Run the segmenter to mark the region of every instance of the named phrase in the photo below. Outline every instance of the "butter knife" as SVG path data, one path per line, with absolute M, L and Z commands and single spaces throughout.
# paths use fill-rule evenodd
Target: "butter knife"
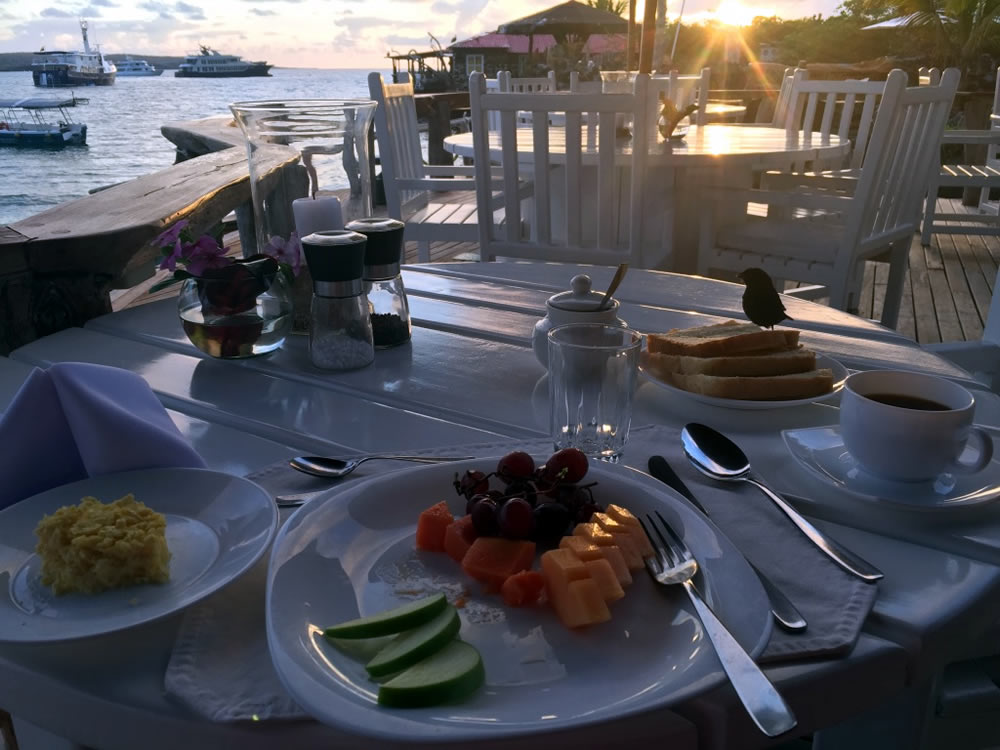
M 781 627 L 790 632 L 800 632 L 806 629 L 807 623 L 791 602 L 769 578 L 751 562 L 746 560 L 758 577 L 768 597 L 774 619 Z M 675 472 L 663 456 L 655 455 L 648 460 L 648 467 L 651 475 L 679 493 L 707 517 L 711 516 L 705 507 L 699 502 L 686 484 Z

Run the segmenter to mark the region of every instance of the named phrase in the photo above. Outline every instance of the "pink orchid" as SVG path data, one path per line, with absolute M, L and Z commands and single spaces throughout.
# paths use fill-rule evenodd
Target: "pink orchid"
M 267 245 L 264 249 L 264 253 L 273 257 L 281 263 L 287 264 L 292 270 L 293 275 L 298 275 L 302 264 L 302 250 L 300 240 L 296 232 L 292 232 L 287 240 L 276 235 L 270 237 Z

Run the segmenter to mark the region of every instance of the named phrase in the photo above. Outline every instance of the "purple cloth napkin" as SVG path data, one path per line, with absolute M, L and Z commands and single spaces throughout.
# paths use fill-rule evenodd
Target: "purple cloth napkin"
M 122 369 L 86 363 L 56 363 L 45 370 L 37 369 L 31 373 L 0 418 L 0 509 L 47 489 L 91 476 L 142 468 L 183 466 L 204 467 L 205 463 L 180 433 L 146 382 L 140 376 Z

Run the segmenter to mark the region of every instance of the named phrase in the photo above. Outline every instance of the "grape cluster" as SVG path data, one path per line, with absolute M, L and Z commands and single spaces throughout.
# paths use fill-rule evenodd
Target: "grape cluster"
M 594 483 L 584 485 L 580 484 L 589 469 L 587 456 L 573 447 L 555 452 L 542 466 L 536 468 L 534 458 L 523 451 L 513 451 L 500 459 L 495 472 L 487 474 L 477 470 L 468 470 L 460 477 L 456 474 L 454 484 L 457 493 L 466 497 L 466 513 L 470 515 L 477 533 L 481 536 L 501 536 L 513 539 L 529 539 L 544 544 L 554 544 L 577 523 L 589 521 L 592 514 L 603 509 L 594 501 L 592 490 Z M 490 487 L 490 477 L 496 477 L 503 485 L 502 490 Z

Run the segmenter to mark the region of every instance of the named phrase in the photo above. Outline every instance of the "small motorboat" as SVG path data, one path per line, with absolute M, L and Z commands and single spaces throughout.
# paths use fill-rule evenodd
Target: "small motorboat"
M 75 98 L 62 98 L 31 97 L 15 99 L 0 99 L 0 146 L 39 148 L 62 148 L 66 146 L 82 146 L 86 144 L 87 125 L 74 121 L 67 111 L 81 102 Z

